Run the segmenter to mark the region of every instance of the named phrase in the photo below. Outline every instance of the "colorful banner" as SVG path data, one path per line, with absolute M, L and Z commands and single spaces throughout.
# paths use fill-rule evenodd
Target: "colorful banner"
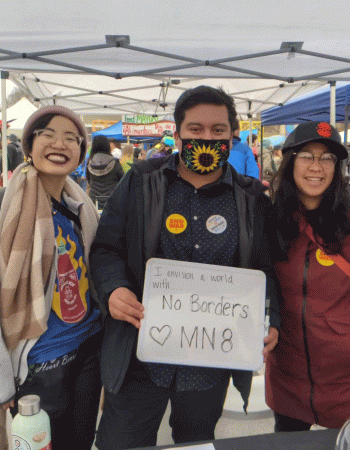
M 126 123 L 146 124 L 157 122 L 160 120 L 158 116 L 154 116 L 142 114 L 138 114 L 140 115 L 123 115 L 122 117 L 122 121 Z
M 123 123 L 123 136 L 136 136 L 157 137 L 161 137 L 166 130 L 175 131 L 175 122 L 171 121 L 160 121 L 155 123 L 145 124 L 141 124 Z

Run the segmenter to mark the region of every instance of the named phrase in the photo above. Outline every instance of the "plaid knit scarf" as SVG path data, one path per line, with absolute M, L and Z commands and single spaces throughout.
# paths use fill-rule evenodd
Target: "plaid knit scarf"
M 4 197 L 0 212 L 0 314 L 2 331 L 6 346 L 10 350 L 16 347 L 21 339 L 29 339 L 38 337 L 46 331 L 51 305 L 45 302 L 45 287 L 49 279 L 55 251 L 55 237 L 50 202 L 35 168 L 31 165 L 23 163 L 14 171 Z M 86 262 L 90 246 L 96 230 L 99 216 L 91 201 L 82 189 L 72 180 L 67 178 L 64 189 L 74 200 L 84 202 L 81 211 L 81 216 Z

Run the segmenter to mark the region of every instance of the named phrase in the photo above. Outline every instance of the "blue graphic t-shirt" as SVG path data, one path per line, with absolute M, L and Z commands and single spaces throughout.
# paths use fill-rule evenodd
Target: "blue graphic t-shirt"
M 58 251 L 57 272 L 51 311 L 48 321 L 48 329 L 39 339 L 28 354 L 28 364 L 43 362 L 57 358 L 76 349 L 88 338 L 101 329 L 101 324 L 99 319 L 100 313 L 96 305 L 91 305 L 90 301 L 87 271 L 82 248 L 77 235 L 70 220 L 58 211 L 53 211 L 53 220 Z

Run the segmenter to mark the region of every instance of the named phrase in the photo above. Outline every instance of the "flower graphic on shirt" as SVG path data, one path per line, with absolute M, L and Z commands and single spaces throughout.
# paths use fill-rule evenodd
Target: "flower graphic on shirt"
M 192 161 L 193 165 L 196 169 L 201 171 L 202 173 L 206 172 L 210 172 L 217 168 L 220 158 L 218 151 L 214 149 L 211 149 L 210 144 L 207 148 L 203 143 L 203 147 L 197 146 L 192 156 Z

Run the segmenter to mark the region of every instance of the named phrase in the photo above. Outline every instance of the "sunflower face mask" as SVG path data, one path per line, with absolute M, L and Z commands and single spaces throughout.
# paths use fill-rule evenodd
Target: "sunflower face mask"
M 181 158 L 184 162 L 187 168 L 195 173 L 205 175 L 213 172 L 223 166 L 224 163 L 228 160 L 230 152 L 230 140 L 214 140 L 192 139 L 182 139 L 182 147 Z

